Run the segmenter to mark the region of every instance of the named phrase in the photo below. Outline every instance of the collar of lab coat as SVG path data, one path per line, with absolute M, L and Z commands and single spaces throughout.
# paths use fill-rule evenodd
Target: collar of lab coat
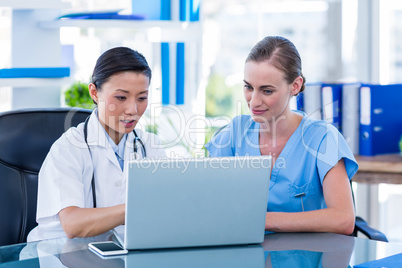
M 94 110 L 91 115 L 88 122 L 88 134 L 87 138 L 88 144 L 91 148 L 95 147 L 99 147 L 107 149 L 106 151 L 106 155 L 120 170 L 120 166 L 118 162 L 112 147 L 110 144 L 106 135 L 107 135 L 96 114 L 96 110 Z M 133 151 L 133 147 L 134 133 L 130 132 L 127 136 L 125 147 L 124 160 L 128 159 L 130 155 Z

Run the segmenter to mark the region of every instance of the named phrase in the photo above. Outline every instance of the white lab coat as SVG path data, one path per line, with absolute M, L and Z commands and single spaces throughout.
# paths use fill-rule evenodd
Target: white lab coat
M 60 224 L 58 213 L 66 207 L 75 206 L 82 208 L 93 208 L 93 199 L 91 183 L 92 175 L 95 175 L 95 183 L 97 207 L 107 207 L 125 203 L 126 193 L 126 185 L 125 178 L 114 152 L 106 136 L 105 132 L 94 111 L 91 115 L 88 124 L 88 133 L 87 140 L 91 150 L 91 155 L 84 139 L 84 123 L 69 129 L 53 144 L 39 172 L 38 187 L 37 219 L 38 225 L 28 234 L 28 242 L 66 236 Z M 153 134 L 135 130 L 145 146 L 147 157 L 154 158 L 165 157 L 165 151 L 160 147 L 158 138 Z M 134 135 L 131 131 L 127 137 L 124 157 L 125 161 L 133 158 L 133 145 Z M 137 144 L 139 156 L 143 158 L 141 147 Z

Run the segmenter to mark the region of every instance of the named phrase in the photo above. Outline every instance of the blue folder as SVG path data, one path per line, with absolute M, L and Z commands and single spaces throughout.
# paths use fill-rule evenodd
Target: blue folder
M 189 17 L 190 15 L 190 21 L 199 21 L 199 16 L 200 10 L 201 0 L 191 0 L 190 3 L 190 12 Z
M 123 9 L 118 9 L 114 10 L 108 10 L 94 11 L 88 12 L 90 11 L 81 12 L 77 12 L 64 14 L 58 17 L 57 19 L 70 19 L 85 16 L 90 14 L 109 15 L 117 15 Z
M 394 268 L 398 268 L 402 267 L 402 253 L 400 253 L 392 256 L 377 260 L 368 262 L 353 266 L 353 268 L 374 268 L 381 267 Z
M 144 20 L 145 18 L 146 17 L 142 15 L 128 14 L 89 14 L 85 15 L 73 17 L 69 18 L 71 19 L 88 19 L 107 20 Z
M 69 77 L 70 75 L 70 68 L 66 67 L 40 67 L 36 68 L 16 68 L 4 69 L 0 69 L 0 78 L 54 78 Z
M 360 89 L 360 120 L 359 143 L 359 155 L 369 156 L 381 154 L 395 153 L 399 152 L 399 141 L 402 134 L 402 84 L 384 85 L 377 85 L 363 84 Z
M 169 105 L 170 103 L 170 60 L 169 43 L 161 43 L 161 65 L 162 85 L 162 104 L 165 105 Z
M 118 13 L 122 10 L 114 10 L 110 11 L 99 11 L 85 12 L 81 12 L 65 14 L 61 16 L 58 17 L 58 19 L 104 19 L 125 20 L 143 20 L 147 17 L 145 15 L 135 14 L 120 14 Z
M 176 105 L 180 105 L 184 104 L 185 98 L 185 44 L 183 43 L 177 43 L 176 52 Z
M 154 0 L 145 2 L 137 0 L 132 0 L 132 6 L 133 10 L 140 10 L 147 14 L 147 19 L 171 20 L 171 5 L 170 0 Z M 170 44 L 166 42 L 161 43 L 161 56 L 162 94 L 162 105 L 169 105 L 171 100 L 170 99 Z
M 180 105 L 184 104 L 184 99 L 185 99 L 184 95 L 185 77 L 185 43 L 179 42 L 176 46 L 176 101 L 175 105 Z M 180 21 L 185 21 L 189 19 L 189 0 L 179 0 L 179 17 Z

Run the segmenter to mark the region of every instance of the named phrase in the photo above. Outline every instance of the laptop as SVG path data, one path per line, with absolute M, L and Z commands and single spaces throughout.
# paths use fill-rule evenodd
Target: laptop
M 271 156 L 255 156 L 249 157 L 191 158 L 177 159 L 146 159 L 125 161 L 125 173 L 127 186 L 125 225 L 115 228 L 115 234 L 117 239 L 125 249 L 132 250 L 230 245 L 253 244 L 264 242 L 265 222 L 271 167 Z

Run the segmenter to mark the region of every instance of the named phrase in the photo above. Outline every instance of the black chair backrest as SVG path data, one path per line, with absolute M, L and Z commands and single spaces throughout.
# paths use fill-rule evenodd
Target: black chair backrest
M 87 118 L 92 111 L 90 110 L 75 108 L 46 108 L 42 109 L 28 109 L 16 110 L 0 113 L 0 246 L 25 242 L 28 234 L 37 224 L 36 221 L 38 173 L 45 158 L 48 153 L 51 146 L 66 130 L 72 126 L 76 126 Z

